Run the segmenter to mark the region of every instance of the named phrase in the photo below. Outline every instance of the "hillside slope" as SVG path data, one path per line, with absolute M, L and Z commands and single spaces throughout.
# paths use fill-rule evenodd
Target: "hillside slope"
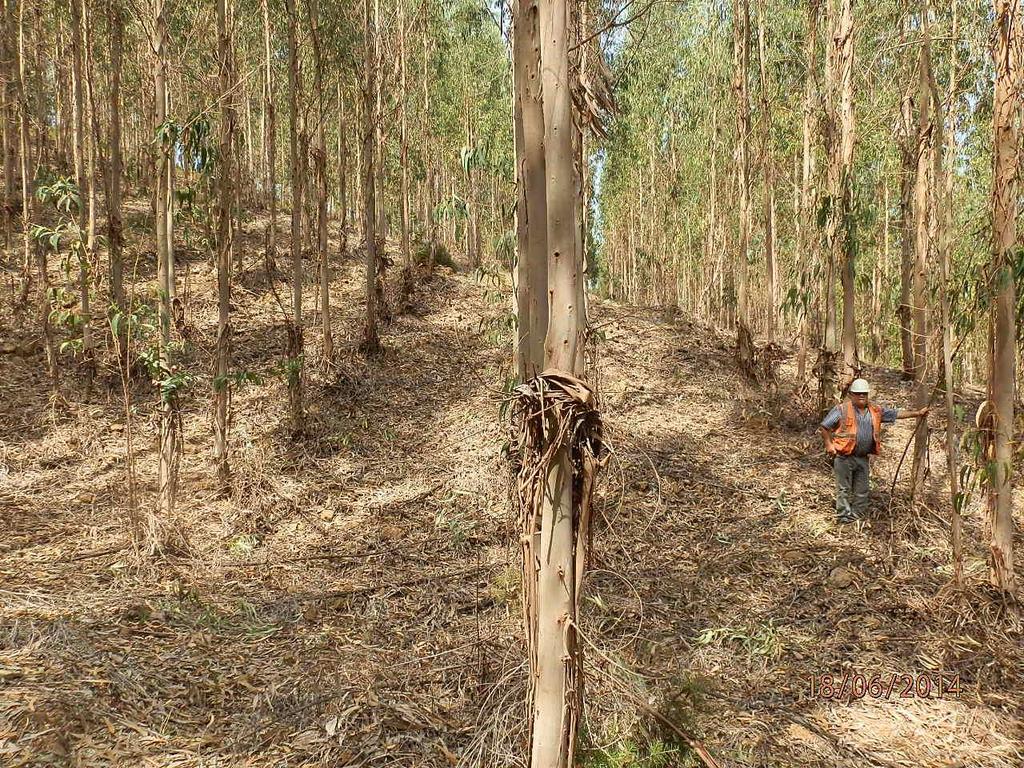
M 347 340 L 336 362 L 321 362 L 315 315 L 308 313 L 308 433 L 298 442 L 287 437 L 285 384 L 272 373 L 285 345 L 279 310 L 255 256 L 234 294 L 235 349 L 238 365 L 263 377 L 233 394 L 233 495 L 216 499 L 210 455 L 209 374 L 215 328 L 214 275 L 202 260 L 186 261 L 188 364 L 200 377 L 187 400 L 177 528 L 187 543 L 158 562 L 138 565 L 127 548 L 126 423 L 120 380 L 104 369 L 90 393 L 70 370 L 52 396 L 25 317 L 3 316 L 2 333 L 26 353 L 0 355 L 0 595 L 0 762 L 12 766 L 516 765 L 521 746 L 524 663 L 520 646 L 516 523 L 509 510 L 498 406 L 510 352 L 499 321 L 508 304 L 500 286 L 442 269 L 415 292 L 412 310 L 386 327 L 384 357 L 366 361 Z M 869 525 L 838 528 L 831 518 L 831 479 L 804 403 L 753 391 L 736 376 L 728 337 L 655 312 L 595 302 L 595 371 L 613 455 L 601 488 L 583 630 L 588 657 L 587 765 L 688 764 L 643 711 L 645 705 L 669 711 L 725 766 L 1017 766 L 1024 760 L 1022 631 L 986 591 L 978 510 L 968 520 L 970 592 L 952 595 L 941 497 L 917 512 L 886 492 L 910 426 L 894 427 L 876 469 L 880 489 Z M 846 669 L 890 682 L 893 675 L 959 674 L 960 692 L 901 697 L 905 684 L 848 703 L 822 699 L 820 675 Z M 156 461 L 155 393 L 143 382 L 134 387 L 133 435 L 141 504 L 153 503 Z M 344 336 L 359 326 L 361 266 L 350 257 L 334 277 L 335 328 Z M 906 405 L 909 392 L 891 376 L 877 372 L 882 400 Z M 931 469 L 943 474 L 936 433 Z

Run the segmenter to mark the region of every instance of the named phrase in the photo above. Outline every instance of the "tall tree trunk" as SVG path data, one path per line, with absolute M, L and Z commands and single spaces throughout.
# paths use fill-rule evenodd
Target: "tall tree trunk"
M 860 367 L 857 343 L 855 292 L 855 248 L 853 226 L 854 171 L 853 162 L 855 139 L 853 76 L 854 53 L 854 23 L 852 13 L 852 0 L 843 0 L 838 26 L 833 42 L 836 46 L 836 63 L 840 84 L 839 111 L 840 133 L 839 141 L 840 161 L 840 207 L 839 236 L 837 241 L 836 262 L 842 265 L 843 307 L 842 345 L 844 368 L 844 388 L 853 380 Z
M 29 194 L 29 156 L 31 148 L 30 134 L 27 66 L 25 54 L 25 34 L 24 17 L 26 0 L 19 0 L 19 84 L 21 103 L 20 137 L 23 207 L 23 245 L 27 257 L 30 246 L 30 217 L 38 220 L 39 202 L 35 194 Z M 47 249 L 37 242 L 34 246 L 36 268 L 39 274 L 40 287 L 39 312 L 40 327 L 44 341 L 48 373 L 52 386 L 56 386 L 59 373 L 57 356 L 50 319 L 51 308 L 50 303 Z M 41 94 L 42 69 L 39 52 L 37 48 L 35 72 L 36 93 Z M 36 104 L 38 111 L 37 115 L 40 125 L 45 124 L 44 99 L 36 98 Z M 34 171 L 43 161 L 44 142 L 37 141 L 37 153 Z M 37 33 L 41 24 L 41 14 L 36 8 Z
M 170 203 L 170 175 L 167 171 L 170 157 L 174 150 L 173 143 L 165 132 L 168 99 L 167 74 L 168 70 L 167 53 L 168 38 L 167 25 L 168 8 L 164 0 L 155 0 L 152 48 L 154 55 L 154 118 L 160 142 L 155 155 L 154 169 L 156 214 L 155 220 L 158 269 L 160 342 L 158 351 L 161 377 L 167 376 L 171 371 L 170 346 L 171 309 L 173 274 L 171 262 L 170 235 L 168 214 Z M 174 513 L 178 478 L 177 448 L 178 444 L 178 408 L 177 393 L 172 389 L 161 395 L 160 421 L 160 444 L 158 478 L 158 508 L 147 516 L 145 550 L 153 555 L 164 543 L 164 526 L 170 522 Z
M 901 252 L 900 273 L 900 302 L 897 312 L 900 328 L 900 336 L 903 377 L 912 380 L 915 370 L 914 341 L 911 329 L 911 315 L 914 263 L 914 236 L 913 217 L 914 181 L 916 165 L 916 138 L 913 128 L 913 104 L 909 90 L 901 102 L 900 134 L 902 139 L 900 149 L 901 164 L 900 181 Z
M 32 259 L 32 220 L 38 218 L 39 202 L 35 195 L 30 194 L 29 181 L 29 164 L 32 148 L 31 138 L 29 134 L 29 84 L 25 45 L 25 5 L 27 0 L 18 0 L 17 47 L 18 51 L 17 66 L 17 92 L 20 115 L 18 130 L 19 155 L 22 162 L 22 243 L 26 260 Z M 39 272 L 40 294 L 39 306 L 40 322 L 46 354 L 46 369 L 52 383 L 57 383 L 57 358 L 53 343 L 53 333 L 50 327 L 50 311 L 49 280 L 46 250 L 38 242 L 35 246 L 36 256 L 36 266 Z M 26 300 L 28 300 L 31 277 L 27 272 L 24 287 Z M 36 150 L 41 153 L 41 144 Z
M 232 188 L 236 121 L 233 90 L 234 82 L 232 43 L 228 23 L 227 0 L 217 0 L 218 67 L 221 116 L 219 130 L 219 146 L 216 170 L 216 219 L 218 306 L 218 327 L 216 345 L 214 379 L 214 458 L 217 470 L 219 490 L 224 493 L 230 488 L 230 473 L 228 439 L 230 386 L 229 377 L 232 329 L 230 323 L 230 282 L 233 244 L 232 211 L 233 192 Z
M 544 340 L 548 323 L 547 264 L 547 238 L 544 140 L 544 114 L 541 96 L 540 39 L 537 0 L 518 0 L 513 7 L 513 46 L 514 118 L 517 179 L 517 292 L 518 326 L 517 360 L 520 381 L 524 381 L 542 372 L 544 364 Z
M 934 75 L 930 71 L 929 86 L 935 106 L 935 129 L 933 138 L 935 149 L 933 154 L 934 236 L 940 268 L 940 300 L 942 335 L 941 363 L 945 395 L 947 473 L 949 478 L 951 525 L 951 543 L 953 567 L 953 581 L 956 586 L 963 585 L 962 498 L 959 481 L 959 449 L 956 432 L 956 417 L 954 396 L 953 355 L 950 302 L 950 286 L 951 218 L 953 183 L 952 164 L 956 147 L 954 112 L 957 93 L 957 46 L 953 45 L 950 49 L 947 101 L 948 110 L 944 116 Z M 956 40 L 958 28 L 958 1 L 952 0 L 950 37 Z
M 527 543 L 524 557 L 528 642 L 532 652 L 531 767 L 536 768 L 563 768 L 574 764 L 576 737 L 582 702 L 582 661 L 576 633 L 579 583 L 581 579 L 587 534 L 585 508 L 574 504 L 573 445 L 556 436 L 554 416 L 548 416 L 552 444 L 551 459 L 543 469 L 544 482 L 538 514 L 529 517 L 523 537 Z M 578 231 L 575 220 L 577 188 L 573 164 L 573 121 L 569 74 L 569 10 L 567 0 L 546 0 L 538 3 L 544 124 L 548 287 L 551 303 L 545 343 L 545 369 L 577 375 L 582 327 L 578 280 L 582 279 L 576 244 Z M 524 149 L 527 155 L 536 150 L 528 144 Z
M 122 211 L 122 186 L 123 166 L 121 144 L 121 74 L 123 51 L 123 35 L 124 19 L 119 0 L 108 0 L 108 15 L 110 38 L 110 67 L 109 120 L 108 138 L 109 144 L 109 165 L 107 175 L 107 233 L 109 253 L 110 287 L 110 300 L 112 311 L 122 315 L 126 312 L 123 276 L 123 247 L 124 241 Z M 117 350 L 123 366 L 127 361 L 127 337 L 128 323 L 122 318 L 115 335 Z
M 830 33 L 826 71 L 825 145 L 828 157 L 826 239 L 828 245 L 825 292 L 825 347 L 833 351 L 841 344 L 843 364 L 842 385 L 844 389 L 852 381 L 859 367 L 856 332 L 853 235 L 851 218 L 853 191 L 854 109 L 852 76 L 854 49 L 854 29 L 851 0 L 841 0 L 838 10 L 829 4 Z M 835 301 L 833 295 L 835 282 L 833 273 L 839 268 L 842 287 L 842 329 L 840 338 L 836 339 Z
M 376 287 L 377 279 L 377 250 L 376 243 L 377 233 L 374 158 L 377 91 L 376 76 L 376 14 L 371 9 L 371 0 L 364 0 L 363 7 L 364 37 L 364 82 L 362 90 L 362 104 L 363 130 L 361 158 L 361 168 L 363 195 L 363 223 L 366 254 L 365 288 L 366 292 L 366 308 L 363 333 L 362 347 L 367 354 L 374 354 L 381 348 L 377 327 Z
M 376 159 L 374 166 L 375 173 L 376 233 L 385 244 L 389 233 L 387 216 L 384 173 L 386 154 L 386 138 L 385 127 L 379 118 L 384 115 L 384 64 L 382 54 L 382 34 L 380 26 L 380 0 L 374 0 L 373 11 L 373 55 L 374 77 L 374 132 Z M 383 304 L 379 283 L 377 289 L 378 312 L 385 315 L 387 311 Z M 378 261 L 377 268 L 381 269 L 383 264 Z
M 11 135 L 10 141 L 17 144 L 18 168 L 22 181 L 20 208 L 22 208 L 22 289 L 17 303 L 27 304 L 32 286 L 32 246 L 28 172 L 29 166 L 29 122 L 29 102 L 26 89 L 25 36 L 25 0 L 17 0 L 17 24 L 15 28 L 13 17 L 6 20 L 12 37 L 16 34 L 18 40 L 10 42 L 13 58 L 10 74 L 10 82 L 14 93 L 12 102 L 7 106 L 11 110 L 13 131 L 17 136 Z M 14 11 L 12 2 L 11 13 Z
M 763 203 L 766 279 L 766 333 L 769 341 L 774 341 L 778 318 L 778 270 L 776 249 L 774 172 L 772 146 L 772 121 L 771 102 L 768 92 L 768 81 L 766 67 L 765 23 L 764 18 L 765 10 L 763 0 L 758 4 L 757 21 L 758 47 L 758 59 L 762 116 L 763 145 L 762 158 L 764 181 Z
M 300 125 L 301 118 L 298 107 L 301 87 L 300 79 L 295 0 L 286 0 L 289 79 L 289 163 L 292 192 L 291 207 L 291 235 L 292 313 L 288 328 L 288 383 L 291 431 L 294 436 L 301 434 L 304 426 L 303 405 L 303 329 L 302 306 L 303 274 L 302 255 L 303 175 L 300 153 L 300 134 L 305 132 Z
M 927 311 L 927 275 L 930 244 L 930 214 L 929 203 L 932 142 L 931 93 L 929 86 L 931 49 L 927 0 L 920 2 L 920 23 L 922 38 L 919 55 L 918 80 L 917 165 L 915 181 L 914 209 L 915 219 L 915 262 L 913 276 L 913 304 L 911 312 L 914 349 L 914 402 L 916 409 L 927 405 L 929 394 L 926 380 L 928 344 Z M 916 498 L 922 490 L 927 466 L 928 431 L 926 421 L 920 420 L 916 425 L 914 445 L 912 477 L 912 493 Z
M 882 214 L 881 252 L 877 253 L 872 278 L 871 307 L 871 316 L 870 320 L 872 356 L 876 364 L 881 361 L 883 346 L 882 316 L 884 287 L 887 283 L 887 275 L 890 242 L 889 233 L 889 187 L 884 177 L 879 180 L 882 202 L 881 206 Z
M 100 156 L 102 143 L 95 97 L 93 55 L 93 40 L 91 14 L 86 0 L 81 0 L 83 40 L 84 87 L 88 117 L 87 139 L 86 143 L 88 147 L 86 173 L 88 183 L 87 258 L 90 266 L 89 271 L 95 287 L 98 287 L 96 219 L 98 206 L 97 201 L 98 194 L 96 180 L 97 165 L 103 168 L 105 164 Z
M 14 85 L 18 77 L 17 47 L 14 42 L 16 24 L 14 18 L 15 6 L 13 0 L 3 0 L 0 4 L 2 29 L 0 29 L 0 69 L 3 87 L 0 91 L 0 116 L 2 120 L 2 133 L 4 196 L 2 207 L 4 236 L 4 248 L 9 246 L 12 227 L 12 217 L 20 203 L 17 198 L 17 178 L 16 174 L 18 137 L 18 113 Z
M 263 106 L 266 117 L 264 140 L 266 151 L 267 174 L 266 189 L 269 218 L 265 257 L 265 264 L 268 274 L 272 276 L 276 271 L 277 225 L 276 133 L 276 120 L 273 79 L 273 64 L 271 42 L 271 26 L 269 12 L 269 0 L 260 0 L 263 19 L 264 49 Z
M 31 287 L 32 265 L 31 221 L 35 206 L 29 191 L 30 180 L 29 171 L 31 146 L 30 146 L 29 123 L 30 107 L 28 93 L 27 68 L 25 46 L 25 0 L 18 0 L 17 42 L 16 47 L 17 54 L 16 71 L 13 75 L 17 102 L 11 109 L 16 109 L 18 116 L 18 147 L 20 163 L 21 193 L 22 251 L 23 249 L 21 304 L 27 303 Z
M 334 348 L 330 304 L 330 269 L 327 239 L 327 163 L 325 129 L 326 112 L 323 79 L 324 64 L 322 55 L 317 8 L 317 0 L 306 0 L 315 67 L 314 90 L 317 101 L 317 122 L 314 140 L 314 171 L 317 187 L 317 241 L 320 267 L 319 298 L 323 339 L 323 355 L 326 362 L 334 359 Z
M 412 264 L 410 238 L 410 200 L 409 177 L 409 153 L 407 123 L 408 100 L 407 83 L 407 58 L 404 2 L 400 2 L 398 18 L 399 50 L 400 80 L 399 106 L 400 112 L 400 161 L 401 171 L 400 190 L 401 238 L 402 260 L 406 280 L 410 280 Z
M 424 120 L 422 146 L 426 169 L 425 192 L 425 212 L 427 247 L 427 273 L 432 274 L 435 265 L 437 236 L 435 209 L 438 197 L 436 192 L 437 184 L 437 175 L 433 156 L 432 123 L 430 92 L 428 75 L 430 59 L 430 49 L 428 33 L 428 24 L 423 24 L 423 69 L 422 73 L 424 104 L 423 110 Z
M 718 193 L 718 122 L 717 103 L 712 99 L 711 108 L 711 142 L 708 150 L 710 157 L 710 172 L 708 180 L 708 197 L 704 253 L 706 265 L 716 265 L 713 273 L 717 276 L 708 284 L 708 291 L 717 283 L 719 290 L 715 297 L 716 311 L 721 312 L 722 294 L 721 290 L 720 269 L 717 264 L 721 259 L 721 253 L 717 235 L 718 219 L 717 197 Z
M 989 372 L 989 395 L 991 411 L 991 483 L 988 503 L 991 523 L 990 576 L 994 586 L 1006 593 L 1013 594 L 1016 588 L 1014 568 L 1013 539 L 1012 466 L 1016 356 L 1015 291 L 1012 260 L 1016 241 L 1019 147 L 1015 117 L 1020 109 L 1021 51 L 1022 44 L 1020 6 L 1011 0 L 994 0 L 995 22 L 993 61 L 996 73 L 993 113 L 994 144 L 993 193 L 993 238 L 992 273 L 995 280 L 995 293 L 992 308 L 992 337 Z
M 733 6 L 734 46 L 734 76 L 733 87 L 737 108 L 737 165 L 739 204 L 738 221 L 738 233 L 735 266 L 737 302 L 737 355 L 741 368 L 748 371 L 753 369 L 753 344 L 750 327 L 750 315 L 748 293 L 748 256 L 750 232 L 751 204 L 749 144 L 750 124 L 749 83 L 749 34 L 750 24 L 748 0 L 734 0 Z
M 69 0 L 71 20 L 74 147 L 75 176 L 79 194 L 77 214 L 78 226 L 78 238 L 75 246 L 79 267 L 80 312 L 83 362 L 90 381 L 94 371 L 94 348 L 91 323 L 91 275 L 90 244 L 88 240 L 91 216 L 89 205 L 92 199 L 91 182 L 87 170 L 89 148 L 87 144 L 85 131 L 86 105 L 84 78 L 84 60 L 83 23 L 81 0 Z
M 349 163 L 349 148 L 348 143 L 345 95 L 341 80 L 339 80 L 337 91 L 339 120 L 338 127 L 338 141 L 337 164 L 338 181 L 339 217 L 339 257 L 344 258 L 347 254 L 347 243 L 349 219 L 348 167 Z
M 587 297 L 586 292 L 588 267 L 586 253 L 588 217 L 587 212 L 587 171 L 586 138 L 583 128 L 582 119 L 572 119 L 572 135 L 574 179 L 574 221 L 577 227 L 575 260 L 579 271 L 576 280 L 579 341 L 573 368 L 581 377 L 585 369 L 586 339 L 588 331 Z M 585 83 L 591 80 L 586 52 L 587 45 L 597 45 L 591 41 L 585 40 L 587 25 L 586 3 L 569 3 L 570 25 L 569 49 L 576 59 L 570 63 L 570 70 Z M 478 246 L 479 250 L 479 221 L 478 217 Z

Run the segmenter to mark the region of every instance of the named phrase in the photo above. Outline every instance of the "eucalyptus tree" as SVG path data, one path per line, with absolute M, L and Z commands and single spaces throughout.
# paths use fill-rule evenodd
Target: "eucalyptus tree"
M 546 209 L 545 156 L 539 148 L 543 146 L 544 120 L 540 71 L 540 44 L 537 0 L 518 0 L 513 6 L 513 29 L 512 33 L 514 82 L 513 110 L 517 176 L 517 259 L 516 286 L 518 342 L 516 346 L 518 375 L 521 382 L 540 373 L 544 365 L 543 335 L 548 323 L 547 266 L 547 228 L 544 219 Z
M 363 0 L 363 80 L 361 90 L 362 121 L 361 160 L 361 175 L 363 195 L 363 234 L 365 246 L 365 311 L 361 345 L 365 352 L 372 354 L 381 349 L 377 325 L 377 272 L 378 268 L 377 241 L 378 213 L 377 209 L 375 164 L 377 109 L 377 60 L 376 33 L 377 17 L 376 8 L 371 6 L 371 0 Z
M 108 122 L 108 147 L 109 159 L 105 182 L 105 199 L 107 215 L 107 242 L 110 278 L 109 291 L 110 311 L 116 315 L 124 315 L 126 308 L 124 285 L 124 231 L 122 201 L 123 162 L 122 158 L 121 93 L 121 80 L 123 64 L 124 30 L 126 19 L 119 0 L 107 0 L 107 16 L 110 46 L 110 69 Z M 127 323 L 119 323 L 115 334 L 119 357 L 127 363 Z
M 265 263 L 268 274 L 272 276 L 276 270 L 277 228 L 276 114 L 273 69 L 272 30 L 269 6 L 269 0 L 261 0 L 264 49 L 262 93 L 263 97 L 263 112 L 262 116 L 264 128 L 262 139 L 265 147 L 266 167 L 265 191 L 269 216 L 265 252 Z
M 232 225 L 233 173 L 236 122 L 234 61 L 233 44 L 228 18 L 228 0 L 217 0 L 217 47 L 220 112 L 219 141 L 216 171 L 217 176 L 216 227 L 218 319 L 214 373 L 214 452 L 219 488 L 223 492 L 228 489 L 230 482 L 228 439 L 229 417 L 229 369 L 231 361 L 232 328 L 230 323 L 231 271 L 234 234 Z
M 801 128 L 801 150 L 799 203 L 795 221 L 799 285 L 794 287 L 791 304 L 799 316 L 799 345 L 797 359 L 797 380 L 801 385 L 805 381 L 810 329 L 810 317 L 811 301 L 807 293 L 818 253 L 817 220 L 816 176 L 817 166 L 815 159 L 814 147 L 816 143 L 816 118 L 820 91 L 816 67 L 819 29 L 820 25 L 820 0 L 808 0 L 804 45 L 804 86 Z
M 733 0 L 733 89 L 736 108 L 736 163 L 738 198 L 738 220 L 735 265 L 735 274 L 737 314 L 737 360 L 746 371 L 753 368 L 753 340 L 751 335 L 750 318 L 748 265 L 750 241 L 751 216 L 750 135 L 749 62 L 750 27 L 749 0 Z
M 159 309 L 158 374 L 162 380 L 171 376 L 171 321 L 174 273 L 172 260 L 170 216 L 172 195 L 170 165 L 175 140 L 173 128 L 168 122 L 168 17 L 169 9 L 167 0 L 154 0 L 153 7 L 151 48 L 153 55 L 153 116 L 158 146 L 154 156 L 153 177 L 155 181 L 155 235 L 157 252 Z M 166 528 L 173 517 L 178 486 L 179 412 L 178 394 L 174 387 L 161 387 L 158 481 L 158 507 L 146 517 L 145 548 L 151 555 L 163 546 Z
M 582 712 L 582 660 L 577 620 L 589 534 L 590 498 L 601 461 L 600 422 L 594 395 L 583 379 L 585 321 L 582 249 L 577 245 L 579 201 L 583 188 L 576 163 L 576 126 L 590 123 L 594 116 L 574 109 L 570 76 L 570 43 L 587 37 L 577 7 L 568 0 L 522 0 L 513 6 L 516 166 L 525 188 L 516 201 L 521 226 L 545 229 L 546 269 L 540 266 L 537 253 L 520 252 L 522 286 L 532 287 L 535 267 L 545 271 L 550 302 L 546 328 L 531 323 L 518 334 L 520 369 L 531 375 L 538 343 L 543 339 L 543 372 L 517 387 L 519 494 L 523 556 L 524 621 L 530 670 L 528 705 L 531 767 L 560 768 L 575 765 L 576 740 Z M 526 248 L 538 248 L 540 240 L 520 228 L 518 242 Z M 543 167 L 544 203 L 539 206 L 535 186 Z M 542 214 L 539 221 L 527 218 L 534 211 Z M 519 314 L 529 316 L 530 310 L 521 306 Z
M 331 361 L 334 356 L 334 348 L 330 301 L 330 281 L 331 273 L 327 241 L 328 227 L 327 216 L 328 192 L 326 126 L 327 112 L 326 108 L 327 90 L 324 79 L 325 69 L 325 58 L 322 48 L 322 34 L 316 0 L 307 0 L 306 4 L 310 38 L 314 61 L 314 75 L 313 92 L 315 96 L 315 134 L 313 150 L 314 176 L 316 187 L 316 244 L 319 261 L 319 304 L 322 332 L 322 351 L 325 361 Z
M 82 355 L 89 376 L 95 369 L 95 355 L 91 314 L 91 295 L 92 243 L 89 235 L 92 229 L 93 178 L 88 172 L 91 154 L 86 132 L 87 108 L 85 79 L 84 26 L 82 0 L 69 0 L 71 23 L 74 154 L 75 176 L 79 193 L 78 212 L 78 226 L 79 234 L 77 251 L 79 270 L 80 314 Z
M 929 10 L 927 1 L 922 1 L 919 8 L 921 37 L 918 62 L 916 169 L 914 194 L 915 244 L 915 259 L 912 283 L 912 296 L 913 306 L 911 312 L 914 354 L 914 389 L 915 407 L 920 408 L 928 405 L 929 393 L 926 378 L 928 366 L 928 317 L 926 293 L 928 258 L 932 245 L 931 241 L 933 166 L 931 155 L 935 150 L 933 143 L 934 126 L 933 112 L 939 105 L 933 104 L 931 87 L 932 71 Z M 915 495 L 923 489 L 928 433 L 924 421 L 916 425 L 912 470 L 912 488 Z
M 853 0 L 841 0 L 832 36 L 830 79 L 833 93 L 833 131 L 838 131 L 832 142 L 833 156 L 829 165 L 830 206 L 829 231 L 833 262 L 841 267 L 842 299 L 842 348 L 844 367 L 844 386 L 851 382 L 860 367 L 857 345 L 857 334 L 854 279 L 855 273 L 854 235 L 852 231 L 853 203 L 855 179 L 853 166 L 855 139 L 853 70 L 854 66 L 854 37 Z
M 1017 589 L 1014 569 L 1012 477 L 1015 375 L 1017 347 L 1015 283 L 1013 261 L 1017 238 L 1016 219 L 1018 200 L 1019 138 L 1015 118 L 1019 111 L 1024 48 L 1020 5 L 1010 0 L 994 0 L 994 30 L 992 56 L 996 75 L 993 108 L 992 267 L 994 290 L 991 317 L 988 397 L 992 452 L 989 467 L 990 494 L 988 503 L 991 522 L 990 569 L 992 585 L 1011 595 Z
M 304 173 L 300 150 L 300 134 L 304 134 L 304 127 L 300 126 L 302 116 L 299 110 L 302 89 L 298 43 L 296 0 L 286 0 L 285 5 L 287 20 L 289 143 L 289 171 L 291 186 L 291 273 L 292 295 L 291 313 L 287 326 L 287 371 L 290 427 L 294 436 L 302 433 L 304 425 L 303 390 L 304 346 L 302 293 L 304 276 L 302 260 L 302 209 L 304 189 Z

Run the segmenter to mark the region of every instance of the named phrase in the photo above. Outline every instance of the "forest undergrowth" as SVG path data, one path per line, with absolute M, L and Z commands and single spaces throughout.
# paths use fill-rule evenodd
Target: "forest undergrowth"
M 196 373 L 183 409 L 184 445 L 175 527 L 183 533 L 178 548 L 142 565 L 130 556 L 125 433 L 132 431 L 140 505 L 155 503 L 158 399 L 147 382 L 135 381 L 130 425 L 116 367 L 102 368 L 90 388 L 67 358 L 58 391 L 50 392 L 31 312 L 19 315 L 5 302 L 0 324 L 0 764 L 18 766 L 520 765 L 525 730 L 517 524 L 511 515 L 499 412 L 512 349 L 502 324 L 509 287 L 484 276 L 442 268 L 417 285 L 408 311 L 383 330 L 384 355 L 366 360 L 348 338 L 332 362 L 320 358 L 318 318 L 308 317 L 306 433 L 297 441 L 288 434 L 286 385 L 277 371 L 286 341 L 279 307 L 258 254 L 261 234 L 248 232 L 245 265 L 233 297 L 235 365 L 254 375 L 232 393 L 232 494 L 220 499 L 210 456 L 210 375 L 216 327 L 216 274 L 204 258 L 179 252 L 186 367 Z M 742 381 L 735 368 L 731 335 L 653 310 L 594 301 L 593 371 L 613 457 L 598 493 L 592 556 L 581 610 L 587 664 L 584 766 L 700 765 L 679 734 L 698 740 L 722 766 L 1020 766 L 1024 760 L 1024 631 L 987 586 L 980 504 L 966 517 L 967 590 L 951 592 L 940 433 L 933 423 L 931 464 L 936 497 L 911 507 L 902 479 L 887 493 L 911 426 L 890 429 L 877 465 L 872 517 L 856 527 L 835 525 L 830 470 L 822 454 L 811 401 L 792 397 L 792 369 L 784 363 L 778 390 L 766 394 Z M 354 253 L 338 264 L 332 287 L 335 330 L 359 328 L 363 266 Z M 859 699 L 826 696 L 822 674 L 885 682 Z M 905 407 L 911 391 L 893 372 L 870 371 L 881 400 Z M 152 279 L 152 253 L 140 258 L 139 280 Z M 306 306 L 315 307 L 316 275 L 309 269 Z

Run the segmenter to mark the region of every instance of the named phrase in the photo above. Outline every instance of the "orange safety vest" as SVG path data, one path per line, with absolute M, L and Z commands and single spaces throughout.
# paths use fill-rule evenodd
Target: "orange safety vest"
M 834 434 L 832 441 L 838 455 L 853 455 L 857 442 L 857 427 L 855 409 L 851 401 L 847 399 L 844 404 L 844 408 L 841 421 Z M 880 452 L 880 438 L 882 411 L 877 405 L 869 403 L 868 408 L 872 418 L 874 444 L 870 452 L 877 456 Z

